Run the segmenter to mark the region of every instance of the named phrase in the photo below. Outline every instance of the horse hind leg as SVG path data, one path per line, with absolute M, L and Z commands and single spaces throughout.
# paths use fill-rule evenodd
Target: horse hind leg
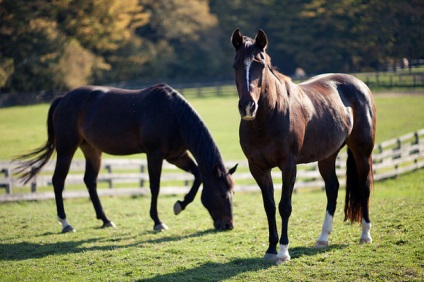
M 331 234 L 334 215 L 336 207 L 339 187 L 339 182 L 336 174 L 335 163 L 338 152 L 337 152 L 328 158 L 318 162 L 318 166 L 320 173 L 324 180 L 325 184 L 325 188 L 327 199 L 326 213 L 322 227 L 321 233 L 314 247 L 319 248 L 327 247 L 328 243 L 329 235 Z
M 186 152 L 181 156 L 177 158 L 171 158 L 166 160 L 181 169 L 194 175 L 194 179 L 193 184 L 189 192 L 185 196 L 183 201 L 178 200 L 174 205 L 174 214 L 177 215 L 186 208 L 187 205 L 191 203 L 194 199 L 197 193 L 202 181 L 201 180 L 200 171 L 195 163 Z
M 90 198 L 96 213 L 96 218 L 102 220 L 103 222 L 102 228 L 109 227 L 116 227 L 116 225 L 106 217 L 105 213 L 101 204 L 100 199 L 97 192 L 97 179 L 101 164 L 101 151 L 98 150 L 84 142 L 80 147 L 84 154 L 86 161 L 85 171 L 84 178 L 84 182 L 88 190 Z
M 69 223 L 66 218 L 63 199 L 63 193 L 65 182 L 71 163 L 76 148 L 67 149 L 65 150 L 59 146 L 57 149 L 57 155 L 56 164 L 54 172 L 52 179 L 52 183 L 54 188 L 55 199 L 57 211 L 57 217 L 59 222 L 62 226 L 62 233 L 75 232 L 75 230 Z

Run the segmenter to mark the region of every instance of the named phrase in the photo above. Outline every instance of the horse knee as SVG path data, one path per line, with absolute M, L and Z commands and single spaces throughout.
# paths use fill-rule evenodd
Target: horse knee
M 290 217 L 290 216 L 292 212 L 292 206 L 290 202 L 285 202 L 287 203 L 280 202 L 279 207 L 279 211 L 281 216 L 286 218 Z

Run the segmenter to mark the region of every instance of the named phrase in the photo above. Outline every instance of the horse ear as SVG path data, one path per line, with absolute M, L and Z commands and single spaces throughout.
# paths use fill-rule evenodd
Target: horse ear
M 220 177 L 222 174 L 222 172 L 218 165 L 219 164 L 215 164 L 213 167 L 213 175 L 216 177 Z
M 268 40 L 266 35 L 264 31 L 260 29 L 257 34 L 255 38 L 255 43 L 261 50 L 265 50 L 266 49 L 268 44 Z
M 229 169 L 228 173 L 231 175 L 236 171 L 238 164 L 236 164 L 233 168 Z
M 244 41 L 243 36 L 238 28 L 237 28 L 233 33 L 231 37 L 232 44 L 236 51 L 242 46 L 243 42 Z

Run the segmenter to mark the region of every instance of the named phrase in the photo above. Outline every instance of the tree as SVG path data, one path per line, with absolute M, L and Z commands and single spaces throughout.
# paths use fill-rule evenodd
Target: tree
M 2 0 L 0 4 L 1 26 L 0 25 L 1 74 L 10 76 L 2 79 L 4 84 L 0 85 L 10 90 L 17 91 L 67 89 L 86 83 L 102 81 L 104 72 L 110 70 L 114 63 L 127 60 L 126 56 L 119 58 L 115 52 L 132 40 L 135 28 L 145 23 L 147 18 L 137 0 L 122 1 L 116 0 L 77 0 L 73 1 L 61 0 L 48 2 L 41 0 L 30 1 L 14 0 Z M 13 69 L 9 66 L 13 61 Z
M 193 80 L 219 74 L 219 68 L 221 64 L 222 57 L 220 43 L 217 39 L 217 18 L 209 12 L 208 1 L 204 0 L 193 1 L 181 0 L 140 0 L 143 6 L 150 15 L 148 24 L 137 29 L 137 34 L 145 40 L 146 55 L 150 58 L 141 74 L 146 79 L 189 79 Z

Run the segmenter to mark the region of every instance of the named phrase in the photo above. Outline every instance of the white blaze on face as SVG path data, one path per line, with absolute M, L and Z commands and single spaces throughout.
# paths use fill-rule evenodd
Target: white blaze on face
M 250 91 L 250 70 L 251 64 L 253 60 L 253 58 L 251 57 L 244 59 L 244 62 L 246 70 L 246 77 L 247 91 L 251 92 Z M 251 112 L 252 108 L 251 104 L 248 104 L 246 107 L 246 117 L 251 117 L 253 113 Z
M 250 67 L 253 60 L 253 58 L 246 58 L 244 61 L 244 62 L 246 69 L 246 76 L 247 90 L 250 91 Z

